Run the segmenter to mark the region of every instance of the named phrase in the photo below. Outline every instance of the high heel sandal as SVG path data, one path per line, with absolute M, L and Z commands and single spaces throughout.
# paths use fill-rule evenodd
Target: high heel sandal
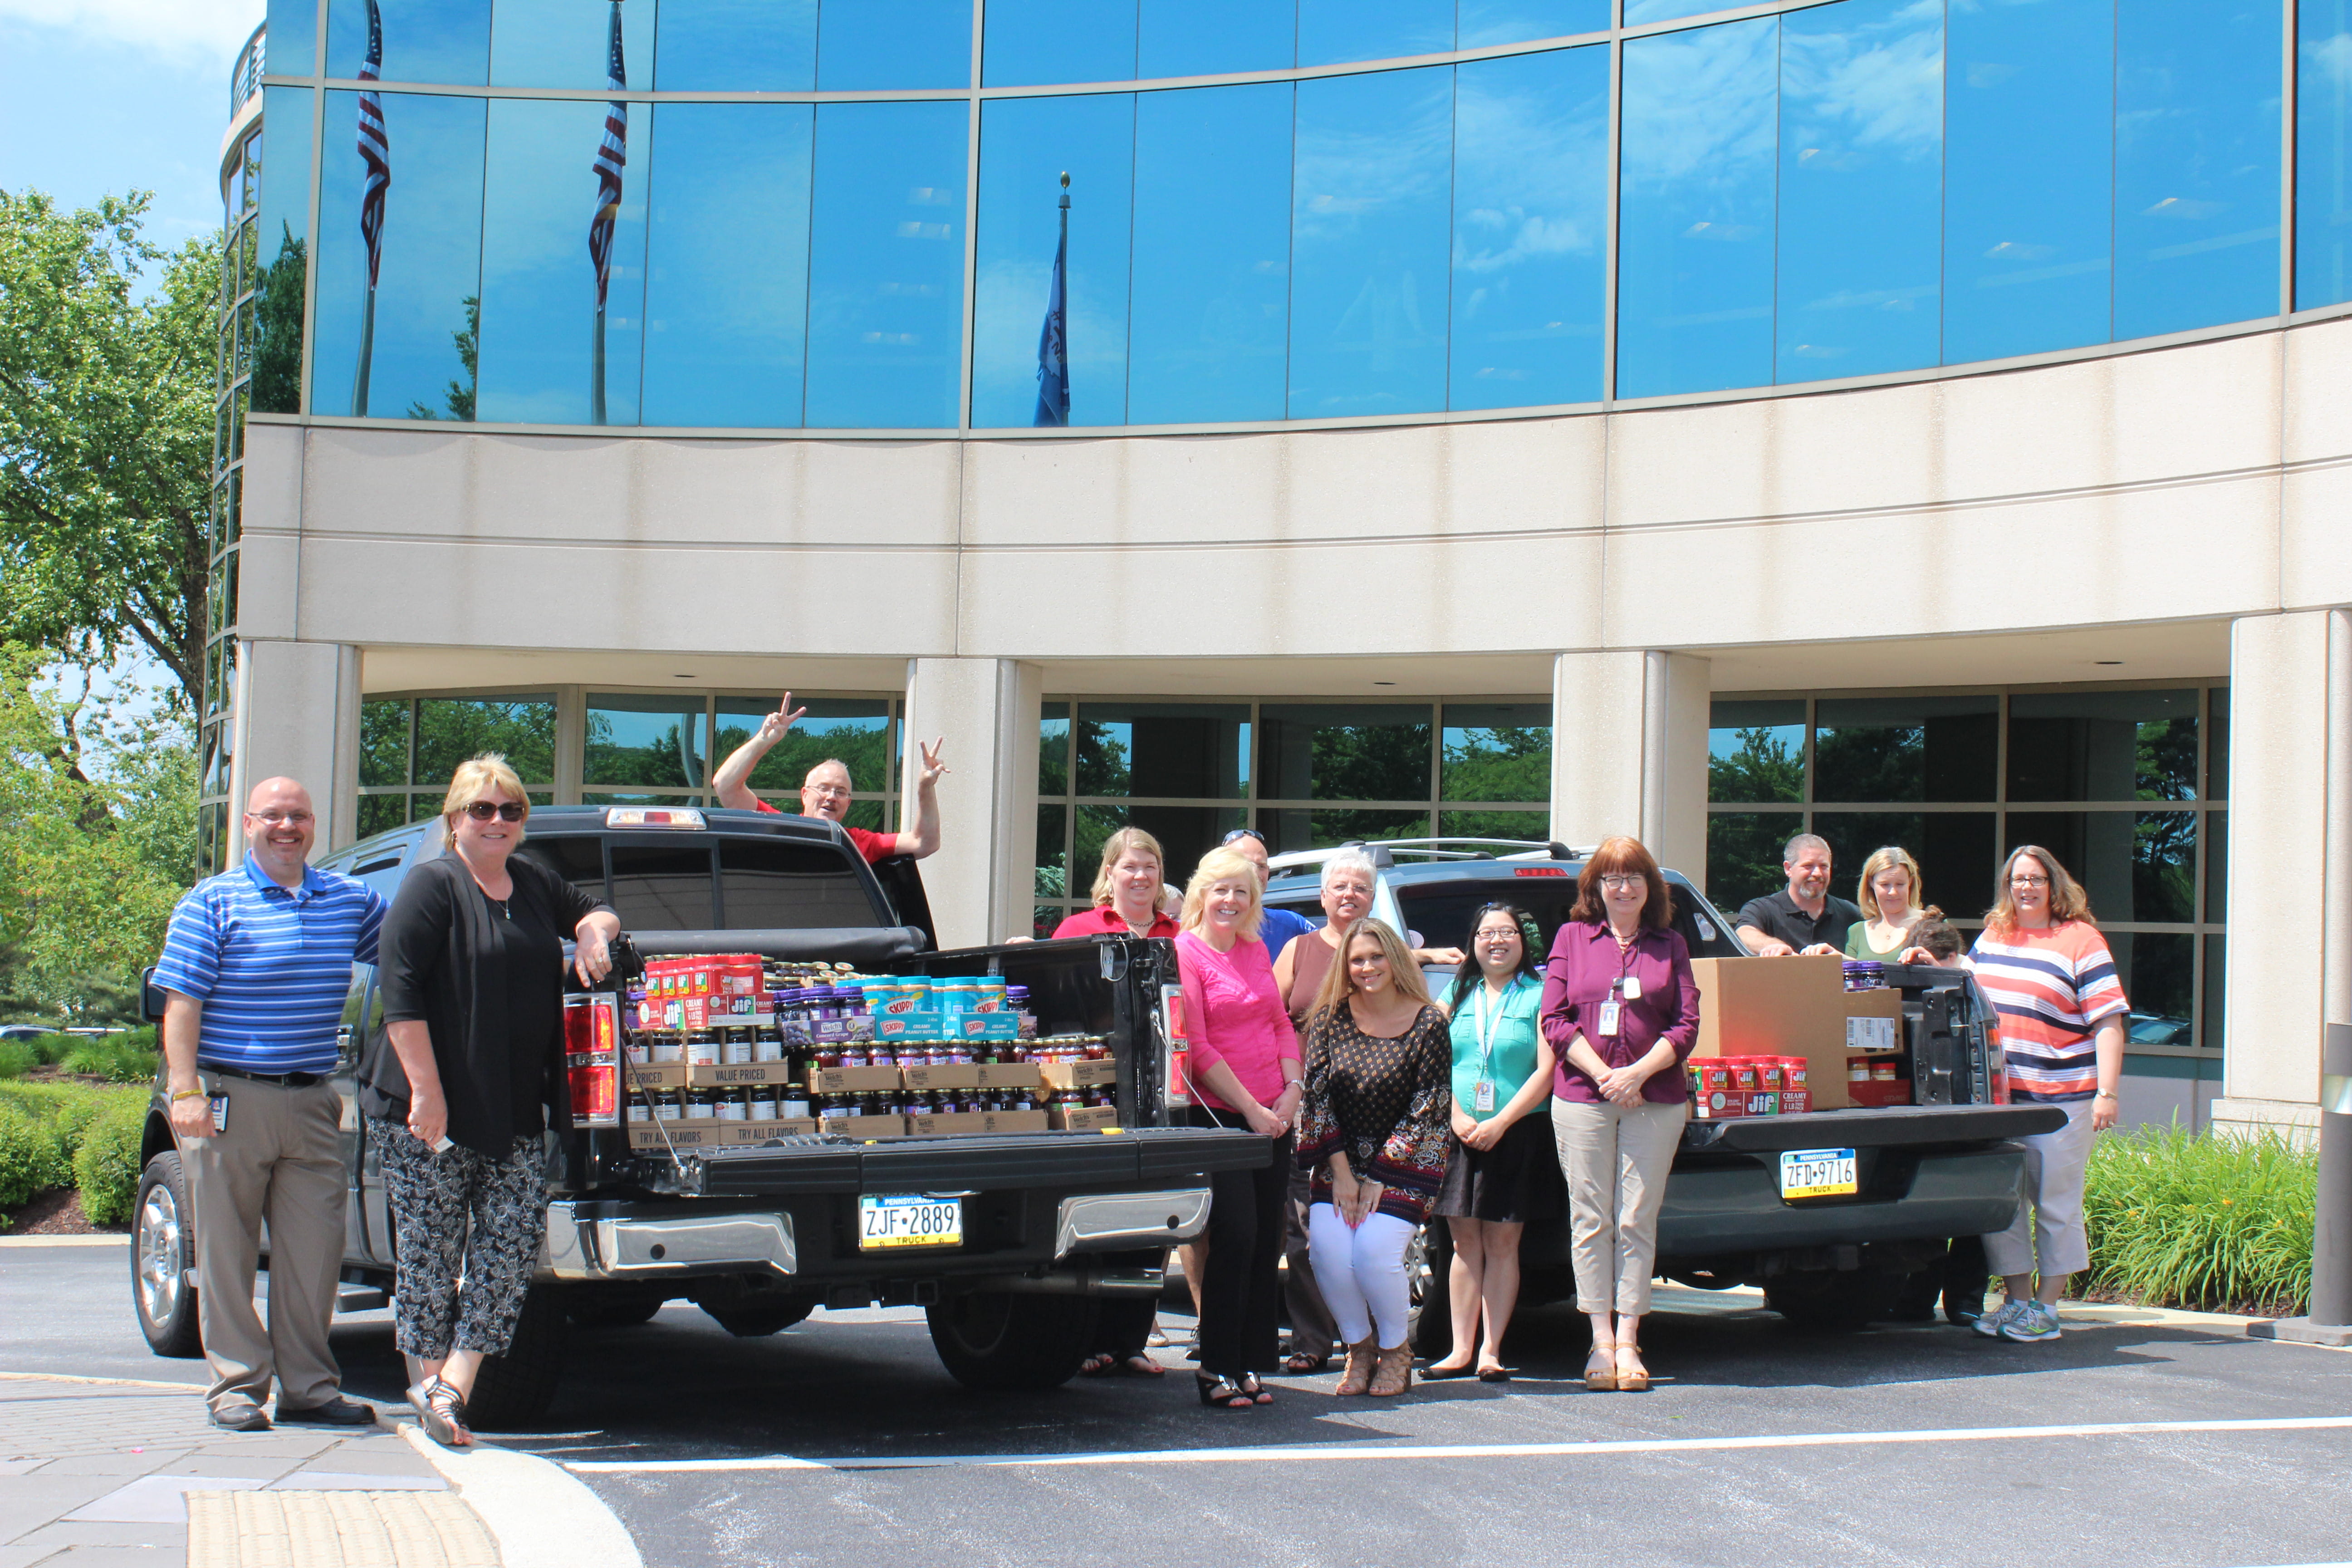
M 1412 1350 L 1409 1340 L 1398 1346 L 1381 1350 L 1378 1353 L 1376 1371 L 1367 1392 L 1373 1396 L 1391 1398 L 1410 1390 L 1412 1381 Z
M 1618 1376 L 1615 1361 L 1616 1344 L 1612 1342 L 1606 1343 L 1594 1342 L 1583 1376 L 1584 1386 L 1588 1392 L 1615 1392 L 1618 1387 Z
M 1255 1372 L 1244 1373 L 1237 1382 L 1238 1388 L 1256 1405 L 1270 1405 L 1275 1402 L 1274 1395 L 1264 1387 L 1258 1374 Z
M 1621 1392 L 1647 1392 L 1651 1385 L 1650 1373 L 1639 1359 L 1641 1346 L 1621 1342 L 1617 1345 L 1615 1352 L 1618 1359 L 1615 1373 L 1616 1389 Z M 1622 1359 L 1629 1354 L 1634 1358 L 1634 1363 L 1629 1370 Z
M 1228 1410 L 1246 1410 L 1255 1408 L 1255 1399 L 1227 1376 L 1196 1373 L 1196 1384 L 1201 1403 L 1204 1406 Z
M 1363 1342 L 1348 1345 L 1345 1368 L 1334 1394 L 1343 1397 L 1361 1395 L 1367 1392 L 1374 1370 L 1378 1351 L 1376 1335 L 1368 1333 Z

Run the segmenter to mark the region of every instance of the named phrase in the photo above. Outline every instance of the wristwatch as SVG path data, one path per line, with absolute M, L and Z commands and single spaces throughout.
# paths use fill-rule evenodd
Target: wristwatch
M 1286 1080 L 1286 1087 L 1297 1089 L 1303 1091 L 1306 1086 L 1303 1079 L 1294 1078 Z

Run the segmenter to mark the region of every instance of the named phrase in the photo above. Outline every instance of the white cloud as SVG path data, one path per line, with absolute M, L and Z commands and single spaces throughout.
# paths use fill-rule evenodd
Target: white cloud
M 264 16 L 264 0 L 0 0 L 0 16 L 77 34 L 90 40 L 142 48 L 167 55 L 210 57 L 226 66 Z

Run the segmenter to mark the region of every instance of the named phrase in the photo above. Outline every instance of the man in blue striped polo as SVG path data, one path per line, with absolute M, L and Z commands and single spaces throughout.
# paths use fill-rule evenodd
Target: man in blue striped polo
M 214 1425 L 236 1431 L 267 1431 L 272 1423 L 263 1408 L 275 1378 L 278 1422 L 371 1426 L 374 1411 L 342 1395 L 329 1338 L 344 1244 L 347 1175 L 340 1141 L 341 1097 L 327 1079 L 338 1062 L 338 1036 L 354 962 L 373 963 L 386 900 L 364 883 L 307 865 L 317 826 L 310 795 L 296 780 L 274 777 L 253 787 L 242 822 L 250 851 L 239 868 L 200 882 L 176 906 L 154 980 L 168 992 L 163 1031 L 172 1125 L 190 1177 L 201 1336 L 215 1379 L 207 1395 Z M 266 1219 L 270 1245 L 269 1312 L 266 1331 L 253 1298 L 261 1226 Z

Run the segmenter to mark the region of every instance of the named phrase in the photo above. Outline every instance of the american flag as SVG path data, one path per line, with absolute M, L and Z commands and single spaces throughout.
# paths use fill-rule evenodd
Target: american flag
M 615 222 L 623 191 L 622 176 L 625 160 L 627 108 L 624 101 L 609 101 L 602 142 L 593 166 L 598 181 L 597 205 L 589 233 L 589 247 L 595 271 L 597 310 L 600 313 L 605 309 Z M 611 5 L 609 67 L 609 89 L 616 92 L 626 90 L 619 0 Z
M 379 93 L 372 87 L 362 91 L 359 97 L 357 151 L 367 167 L 361 207 L 361 226 L 367 251 L 367 279 L 370 289 L 376 288 L 380 268 L 381 247 L 390 175 L 388 138 Z M 367 11 L 369 28 L 367 53 L 358 73 L 359 79 L 372 83 L 379 79 L 383 55 L 381 18 L 377 0 L 368 0 Z

